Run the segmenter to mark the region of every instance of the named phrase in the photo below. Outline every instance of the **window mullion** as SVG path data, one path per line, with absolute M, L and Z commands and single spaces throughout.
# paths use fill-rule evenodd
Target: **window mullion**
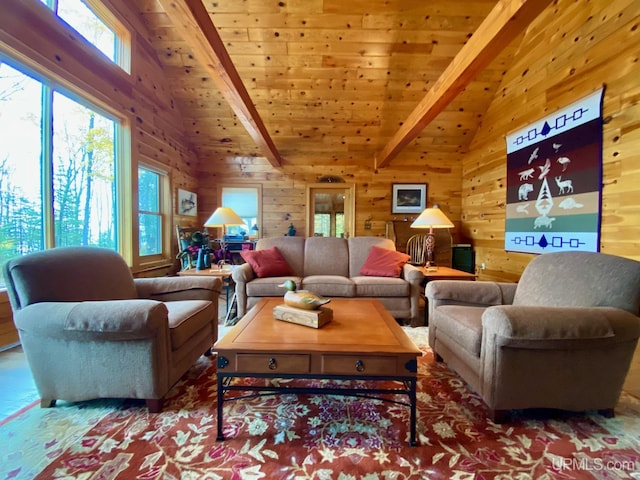
M 53 140 L 53 90 L 50 85 L 42 82 L 42 88 L 41 147 L 42 203 L 44 246 L 46 248 L 53 248 L 55 245 L 55 223 L 53 205 Z

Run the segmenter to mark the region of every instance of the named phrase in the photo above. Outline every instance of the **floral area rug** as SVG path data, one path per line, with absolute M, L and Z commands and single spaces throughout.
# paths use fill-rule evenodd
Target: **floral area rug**
M 141 401 L 102 400 L 65 404 L 50 409 L 30 408 L 0 426 L 0 479 L 221 479 L 315 479 L 319 480 L 434 479 L 640 479 L 640 400 L 624 393 L 612 420 L 592 412 L 585 414 L 516 414 L 509 424 L 496 425 L 486 419 L 483 402 L 443 365 L 434 363 L 426 342 L 426 328 L 405 329 L 424 352 L 418 363 L 418 447 L 408 446 L 409 408 L 378 400 L 336 396 L 283 394 L 225 402 L 224 442 L 217 442 L 215 358 L 202 357 L 172 391 L 161 414 L 149 414 Z

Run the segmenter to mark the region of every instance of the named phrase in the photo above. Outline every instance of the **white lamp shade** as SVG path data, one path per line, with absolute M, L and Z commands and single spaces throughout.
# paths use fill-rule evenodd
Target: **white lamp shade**
M 411 225 L 411 228 L 452 228 L 455 226 L 440 209 L 435 207 L 425 209 Z
M 205 227 L 223 227 L 227 225 L 244 225 L 245 223 L 243 219 L 234 212 L 231 208 L 225 207 L 218 207 L 215 211 L 204 224 Z

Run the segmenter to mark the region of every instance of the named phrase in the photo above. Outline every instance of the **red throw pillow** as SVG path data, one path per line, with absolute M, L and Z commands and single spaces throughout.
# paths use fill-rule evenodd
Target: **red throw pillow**
M 365 262 L 360 271 L 360 275 L 369 276 L 400 277 L 403 266 L 409 261 L 410 256 L 401 252 L 384 248 L 373 246 L 370 250 L 368 257 Z
M 241 256 L 252 268 L 258 277 L 269 277 L 294 275 L 288 263 L 275 246 L 270 248 L 259 250 L 243 250 L 239 252 Z

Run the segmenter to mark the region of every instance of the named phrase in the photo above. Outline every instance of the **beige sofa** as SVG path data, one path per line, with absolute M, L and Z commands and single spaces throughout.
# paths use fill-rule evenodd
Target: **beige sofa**
M 573 411 L 598 410 L 610 417 L 619 398 L 640 334 L 640 262 L 610 255 L 582 252 L 546 253 L 537 257 L 527 266 L 518 284 L 490 282 L 432 281 L 427 284 L 426 292 L 429 308 L 429 342 L 438 360 L 443 360 L 464 379 L 489 407 L 490 417 L 496 421 L 505 421 L 509 410 L 536 408 L 559 409 Z
M 403 265 L 401 274 L 399 278 L 368 276 L 359 275 L 372 246 L 395 250 L 395 244 L 391 240 L 378 237 L 353 237 L 348 239 L 324 237 L 293 237 L 283 236 L 260 239 L 256 246 L 257 251 L 276 246 L 293 271 L 293 275 L 285 276 L 258 278 L 248 263 L 235 268 L 232 277 L 236 285 L 238 317 L 242 317 L 261 297 L 283 296 L 285 291 L 280 285 L 287 279 L 293 279 L 300 290 L 305 289 L 324 297 L 354 297 L 377 298 L 395 318 L 408 320 L 413 324 L 419 321 L 418 308 L 424 274 L 417 268 L 409 264 Z
M 4 275 L 15 322 L 26 357 L 41 399 L 41 407 L 52 407 L 57 400 L 78 401 L 100 398 L 128 398 L 145 399 L 150 412 L 161 410 L 165 395 L 202 354 L 209 352 L 217 337 L 218 298 L 221 288 L 221 279 L 211 277 L 173 277 L 134 279 L 124 259 L 114 251 L 89 247 L 62 247 L 35 253 L 12 259 L 5 264 Z

